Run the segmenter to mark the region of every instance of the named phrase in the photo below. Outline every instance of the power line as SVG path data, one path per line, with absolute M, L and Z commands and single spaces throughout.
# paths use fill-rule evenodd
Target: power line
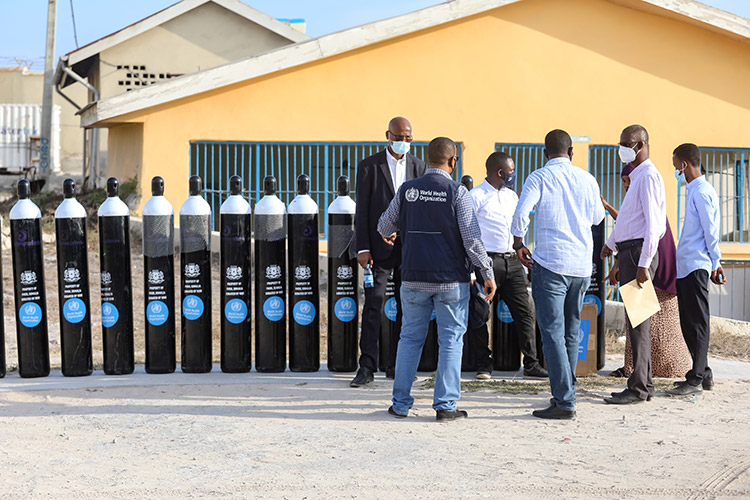
M 76 48 L 79 48 L 79 45 L 77 37 L 77 33 L 75 16 L 74 11 L 73 0 L 70 0 L 71 13 L 72 19 L 74 38 L 76 46 Z

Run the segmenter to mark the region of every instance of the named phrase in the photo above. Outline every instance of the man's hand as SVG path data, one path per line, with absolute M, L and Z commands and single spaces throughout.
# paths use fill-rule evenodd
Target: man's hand
M 382 239 L 388 244 L 392 246 L 393 246 L 395 241 L 397 237 L 397 233 L 393 233 L 393 234 L 387 237 L 386 236 L 382 236 Z
M 617 285 L 619 281 L 619 265 L 616 259 L 614 264 L 605 278 L 603 282 L 609 282 L 610 285 Z
M 363 252 L 358 254 L 357 259 L 359 265 L 365 270 L 368 266 L 373 264 L 372 254 L 368 251 L 369 252 Z
M 642 284 L 649 280 L 649 273 L 647 268 L 643 267 L 638 267 L 637 273 L 636 276 L 636 280 L 639 287 L 639 288 L 643 288 Z
M 600 256 L 602 260 L 603 260 L 612 255 L 612 251 L 608 246 L 604 245 L 601 252 Z
M 717 285 L 724 285 L 727 281 L 722 267 L 720 265 L 716 270 L 712 271 L 710 278 L 713 283 Z
M 517 257 L 522 264 L 529 269 L 532 269 L 532 255 L 530 251 L 527 247 L 524 246 L 516 250 Z
M 485 300 L 489 303 L 491 303 L 496 292 L 497 288 L 495 280 L 491 279 L 492 280 L 485 280 L 484 284 L 486 297 Z
M 600 198 L 602 202 L 604 208 L 610 213 L 613 208 L 613 206 L 607 202 L 607 200 L 602 196 L 600 196 Z

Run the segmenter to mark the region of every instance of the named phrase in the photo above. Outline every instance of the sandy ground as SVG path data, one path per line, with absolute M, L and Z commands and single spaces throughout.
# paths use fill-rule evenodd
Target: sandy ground
M 450 423 L 435 423 L 431 390 L 423 388 L 424 376 L 415 385 L 416 404 L 409 419 L 397 420 L 387 416 L 391 384 L 379 374 L 370 389 L 349 389 L 350 374 L 333 374 L 324 369 L 315 374 L 220 374 L 146 376 L 141 367 L 130 377 L 95 376 L 66 380 L 57 372 L 45 379 L 6 378 L 0 390 L 0 457 L 4 465 L 0 485 L 1 498 L 428 498 L 729 498 L 750 496 L 750 381 L 719 379 L 715 390 L 696 398 L 671 398 L 661 395 L 649 403 L 625 407 L 604 406 L 599 397 L 616 388 L 593 384 L 593 389 L 579 390 L 578 419 L 572 422 L 544 422 L 529 416 L 532 409 L 545 407 L 549 393 L 510 394 L 489 389 L 463 393 L 460 406 L 469 411 L 469 419 Z M 617 383 L 602 376 L 598 384 Z M 539 384 L 530 383 L 528 391 L 538 390 Z

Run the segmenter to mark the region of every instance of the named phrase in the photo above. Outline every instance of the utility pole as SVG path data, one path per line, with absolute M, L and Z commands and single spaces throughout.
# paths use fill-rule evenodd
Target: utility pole
M 54 67 L 55 57 L 56 19 L 57 13 L 57 0 L 48 0 L 48 14 L 46 40 L 45 62 L 43 96 L 41 132 L 41 147 L 40 176 L 45 179 L 48 178 L 50 173 L 53 168 L 55 159 L 53 156 L 54 152 L 51 147 L 53 106 Z

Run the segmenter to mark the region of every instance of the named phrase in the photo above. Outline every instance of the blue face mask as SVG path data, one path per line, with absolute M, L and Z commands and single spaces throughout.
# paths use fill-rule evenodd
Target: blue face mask
M 514 172 L 509 174 L 504 174 L 505 180 L 505 187 L 506 187 L 511 190 L 515 190 L 515 187 L 516 173 Z
M 395 141 L 391 143 L 391 148 L 394 153 L 398 155 L 403 155 L 409 152 L 410 148 L 410 143 L 406 141 Z
M 687 182 L 684 173 L 684 169 L 683 171 L 675 170 L 675 177 L 679 184 L 687 184 Z

